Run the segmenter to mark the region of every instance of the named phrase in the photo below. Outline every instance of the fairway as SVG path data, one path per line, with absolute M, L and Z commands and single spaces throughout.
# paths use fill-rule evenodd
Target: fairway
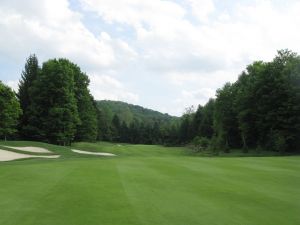
M 38 143 L 30 142 L 30 146 L 43 147 L 62 157 L 55 159 L 30 159 L 0 163 L 0 224 L 7 225 L 136 225 L 239 225 L 300 225 L 300 156 L 282 157 L 204 157 L 192 156 L 185 153 L 184 148 L 169 148 L 158 146 L 113 144 L 107 143 L 75 143 L 72 148 L 94 152 L 104 152 L 116 154 L 115 158 L 90 155 L 76 154 L 68 148 Z M 6 142 L 6 145 L 29 146 L 29 142 Z

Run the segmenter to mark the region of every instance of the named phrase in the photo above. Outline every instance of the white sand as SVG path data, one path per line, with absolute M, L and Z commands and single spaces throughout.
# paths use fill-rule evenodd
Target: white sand
M 97 152 L 82 151 L 81 150 L 71 149 L 73 152 L 81 154 L 97 155 L 102 156 L 116 156 L 116 155 L 111 153 Z
M 2 146 L 4 147 L 18 150 L 23 151 L 25 151 L 35 153 L 52 153 L 52 152 L 44 148 L 38 147 L 34 147 L 30 146 L 26 147 L 22 147 L 8 146 Z
M 44 155 L 38 156 L 40 155 L 30 155 L 18 153 L 12 152 L 5 150 L 0 149 L 0 161 L 10 161 L 18 159 L 33 158 L 57 158 L 61 156 L 59 155 L 43 156 Z

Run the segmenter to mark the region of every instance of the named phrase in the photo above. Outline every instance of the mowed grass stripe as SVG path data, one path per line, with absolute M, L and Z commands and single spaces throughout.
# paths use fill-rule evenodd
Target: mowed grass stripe
M 143 159 L 139 158 L 135 163 L 123 161 L 119 166 L 119 170 L 122 175 L 122 180 L 137 214 L 143 222 L 142 224 L 194 224 L 199 222 L 199 218 L 201 211 L 195 209 L 204 207 L 208 210 L 209 206 L 205 205 L 198 201 L 194 201 L 195 197 L 190 194 L 186 181 L 192 176 L 196 174 L 192 172 L 185 175 L 187 175 L 184 179 L 181 174 L 191 171 L 178 169 L 173 163 L 166 165 L 164 161 L 156 157 L 149 159 Z M 200 192 L 196 192 L 197 197 Z M 196 186 L 197 182 L 192 184 Z M 191 196 L 193 200 L 191 202 Z M 182 188 L 185 189 L 183 192 Z
M 4 163 L 0 163 L 0 224 L 11 225 L 27 225 L 31 224 L 48 225 L 58 224 L 91 225 L 133 225 L 137 224 L 146 225 L 154 224 L 173 225 L 215 224 L 219 225 L 300 225 L 300 157 L 201 157 L 188 156 L 182 152 L 182 148 L 167 148 L 160 146 L 132 145 L 120 146 L 109 143 L 82 143 L 76 144 L 79 149 L 117 153 L 117 157 L 112 158 L 94 157 L 84 157 L 70 153 L 69 149 L 51 145 L 37 143 L 36 147 L 43 145 L 64 156 L 61 160 L 42 160 L 36 159 Z M 35 147 L 35 143 L 27 143 Z M 23 144 L 16 141 L 16 145 Z
M 235 158 L 225 159 L 214 159 L 183 157 L 179 159 L 170 157 L 171 158 L 164 158 L 142 159 L 137 162 L 124 161 L 119 166 L 119 170 L 123 171 L 123 181 L 136 209 L 137 213 L 143 218 L 146 224 L 224 224 L 298 224 L 300 220 L 298 213 L 300 207 L 299 202 L 299 190 L 294 188 L 300 186 L 299 179 L 295 180 L 295 172 L 290 174 L 284 172 L 279 174 L 273 173 L 271 169 L 259 172 L 243 165 L 243 163 L 247 164 L 252 163 L 253 159 L 249 158 L 238 159 L 236 162 Z M 270 167 L 279 170 L 280 167 L 281 157 L 271 159 L 266 168 Z M 266 158 L 256 158 L 261 162 L 257 163 L 261 165 Z M 143 174 L 149 174 L 144 177 Z
M 46 206 L 45 197 L 52 193 L 53 187 L 62 181 L 74 168 L 58 163 L 36 163 L 38 164 L 7 165 L 0 167 L 1 181 L 0 193 L 2 197 L 0 203 L 0 224 L 34 224 L 35 219 L 40 217 L 43 212 L 52 211 Z
M 0 224 L 4 224 L 8 225 L 13 224 L 37 224 L 41 225 L 48 224 L 55 224 L 59 225 L 72 224 L 140 224 L 132 211 L 125 194 L 116 169 L 115 162 L 108 160 L 80 160 L 78 161 L 66 162 L 44 163 L 41 171 L 39 164 L 29 165 L 22 173 L 14 174 L 23 179 L 18 179 L 13 182 L 9 179 L 5 186 L 0 186 L 1 196 L 7 196 L 10 202 L 0 200 L 0 208 L 5 210 L 0 210 Z M 7 177 L 12 175 L 16 169 L 12 166 L 6 168 Z M 10 188 L 11 186 L 15 186 L 15 190 Z M 5 173 L 1 167 L 1 173 Z M 1 184 L 6 183 L 1 180 Z M 19 168 L 23 170 L 23 166 Z M 7 194 L 11 194 L 10 198 Z M 49 171 L 49 173 L 44 172 Z

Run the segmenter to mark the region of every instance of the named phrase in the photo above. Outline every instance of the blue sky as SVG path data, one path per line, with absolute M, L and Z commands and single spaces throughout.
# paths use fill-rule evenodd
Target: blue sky
M 112 0 L 1 0 L 0 5 L 0 69 L 0 80 L 16 89 L 26 59 L 31 53 L 35 53 L 41 63 L 47 59 L 65 57 L 78 64 L 89 76 L 91 81 L 90 89 L 96 100 L 105 99 L 120 100 L 150 108 L 174 115 L 181 115 L 186 107 L 192 105 L 205 104 L 210 97 L 214 97 L 215 91 L 227 82 L 234 82 L 245 67 L 255 60 L 271 60 L 279 49 L 287 48 L 300 53 L 300 2 L 296 0 L 247 0 L 241 1 L 227 0 Z

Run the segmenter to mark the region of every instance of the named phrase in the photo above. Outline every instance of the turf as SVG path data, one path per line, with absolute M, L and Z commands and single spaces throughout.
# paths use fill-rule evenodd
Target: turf
M 193 225 L 197 224 L 210 225 L 218 224 L 225 225 L 300 225 L 300 156 L 283 157 L 198 157 L 186 155 L 183 148 L 166 148 L 159 146 L 133 145 L 119 145 L 107 143 L 74 143 L 74 148 L 91 151 L 103 151 L 118 154 L 118 156 L 110 158 L 74 154 L 67 148 L 38 143 L 22 142 L 13 142 L 9 145 L 27 145 L 45 147 L 63 156 L 59 159 L 34 159 L 10 162 L 0 163 L 0 224 L 7 225 L 103 225 L 151 225 L 155 224 L 170 225 Z

